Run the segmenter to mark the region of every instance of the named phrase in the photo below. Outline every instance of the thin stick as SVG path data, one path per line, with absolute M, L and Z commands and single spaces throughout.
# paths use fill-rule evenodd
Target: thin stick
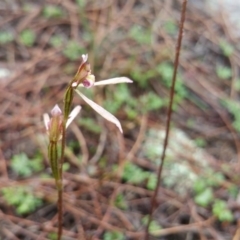
M 166 131 L 166 135 L 164 141 L 164 145 L 162 154 L 161 159 L 161 163 L 159 167 L 158 172 L 157 185 L 154 191 L 154 193 L 151 199 L 151 207 L 145 233 L 145 240 L 149 240 L 149 228 L 152 218 L 153 212 L 155 208 L 157 195 L 158 195 L 159 187 L 161 184 L 161 176 L 165 158 L 166 151 L 168 143 L 170 128 L 171 119 L 173 102 L 174 96 L 175 87 L 177 72 L 178 67 L 179 63 L 179 59 L 181 46 L 183 33 L 185 19 L 187 3 L 187 0 L 183 0 L 182 8 L 181 13 L 181 18 L 179 31 L 177 44 L 176 49 L 174 65 L 174 71 L 172 81 L 172 85 L 170 91 L 170 99 L 169 103 L 167 116 Z

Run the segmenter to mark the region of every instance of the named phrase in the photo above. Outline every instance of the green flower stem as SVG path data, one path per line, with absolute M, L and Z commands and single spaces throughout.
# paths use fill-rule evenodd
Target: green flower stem
M 62 125 L 62 132 L 61 151 L 61 156 L 60 161 L 58 170 L 59 168 L 58 174 L 60 175 L 56 175 L 59 177 L 57 181 L 56 179 L 56 183 L 58 191 L 58 240 L 61 240 L 62 232 L 63 205 L 62 200 L 62 168 L 64 161 L 65 150 L 66 136 L 66 125 L 70 112 L 73 98 L 73 94 L 74 88 L 72 87 L 72 83 L 75 81 L 76 77 L 76 75 L 72 80 L 67 88 L 65 93 L 64 96 L 64 117 Z
M 65 150 L 66 134 L 66 125 L 67 121 L 70 111 L 72 103 L 73 97 L 73 89 L 71 85 L 69 85 L 65 93 L 64 98 L 64 117 L 62 127 L 62 134 L 61 151 L 61 155 L 59 167 L 59 180 L 57 184 L 58 188 L 58 240 L 61 240 L 62 232 L 62 222 L 63 214 L 62 191 L 62 168 L 64 161 Z
M 50 141 L 48 148 L 48 153 L 51 167 L 54 179 L 55 179 L 57 188 L 61 187 L 60 185 L 59 187 L 60 173 L 58 158 L 58 155 L 57 142 Z
M 65 124 L 66 126 L 66 122 L 68 118 L 71 108 L 71 106 L 73 98 L 73 90 L 72 86 L 68 86 L 68 87 L 65 93 L 64 98 L 64 118 Z M 64 127 L 63 132 L 65 129 Z

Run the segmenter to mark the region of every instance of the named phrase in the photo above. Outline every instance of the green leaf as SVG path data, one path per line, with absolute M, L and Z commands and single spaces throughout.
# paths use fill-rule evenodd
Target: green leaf
M 154 173 L 150 173 L 147 184 L 147 189 L 151 190 L 155 190 L 155 189 L 157 186 L 157 175 Z
M 43 16 L 46 18 L 59 18 L 65 15 L 64 14 L 64 13 L 62 9 L 60 8 L 62 7 L 52 5 L 48 5 L 44 7 L 43 12 Z
M 63 45 L 63 37 L 60 35 L 55 35 L 51 37 L 50 42 L 50 43 L 53 47 L 57 48 Z
M 116 198 L 114 203 L 116 207 L 121 208 L 119 209 L 126 210 L 127 208 L 127 204 L 125 200 L 125 198 L 123 194 L 118 194 Z
M 234 88 L 236 91 L 240 91 L 240 78 L 239 78 L 235 80 L 234 84 Z
M 195 139 L 194 140 L 195 144 L 199 147 L 205 147 L 207 144 L 206 140 L 203 138 L 199 137 Z
M 231 68 L 218 65 L 216 68 L 216 72 L 218 77 L 221 79 L 228 79 L 232 76 L 232 72 Z
M 205 179 L 203 178 L 199 178 L 198 180 L 194 182 L 193 187 L 194 192 L 197 194 L 199 194 L 205 190 L 208 185 Z
M 70 164 L 67 162 L 63 163 L 63 164 L 62 168 L 64 172 L 69 170 L 70 168 Z
M 86 0 L 76 0 L 77 3 L 80 8 L 84 8 L 86 4 Z
M 167 33 L 171 35 L 172 35 L 176 34 L 178 29 L 177 26 L 173 20 L 169 20 L 170 21 L 166 21 L 164 24 L 164 28 Z
M 0 31 L 0 42 L 1 44 L 5 44 L 13 41 L 14 39 L 14 37 L 12 33 L 8 31 Z
M 219 45 L 223 53 L 226 57 L 228 57 L 232 55 L 234 51 L 234 46 L 230 44 L 225 40 L 221 40 Z
M 22 31 L 19 37 L 20 38 L 20 42 L 24 45 L 28 47 L 34 46 L 33 45 L 35 41 L 36 36 L 34 32 L 30 29 L 25 29 L 27 30 Z
M 136 165 L 132 163 L 128 162 L 125 166 L 124 168 L 123 177 L 124 180 L 130 183 L 137 184 L 139 184 L 143 182 L 143 181 L 147 179 L 149 173 L 141 169 L 141 168 Z
M 44 167 L 42 161 L 42 157 L 40 156 L 30 160 L 26 154 L 24 153 L 20 153 L 22 154 L 15 155 L 11 160 L 11 161 L 10 165 L 14 172 L 21 176 L 27 177 L 31 175 L 32 175 L 33 172 L 37 172 L 43 170 Z
M 120 232 L 114 231 L 109 231 L 105 232 L 105 233 L 103 237 L 104 240 L 122 240 L 126 239 L 124 236 L 124 234 Z
M 240 104 L 236 101 L 229 99 L 222 99 L 221 102 L 222 105 L 227 108 L 227 109 L 234 117 L 233 126 L 239 133 L 240 131 Z
M 238 195 L 239 191 L 238 188 L 239 187 L 235 185 L 231 185 L 228 189 L 229 194 L 232 198 L 236 199 Z
M 224 175 L 220 172 L 214 172 L 210 171 L 208 178 L 207 176 L 207 181 L 209 186 L 217 187 L 221 185 L 225 179 Z
M 53 232 L 48 234 L 48 238 L 51 240 L 57 240 L 58 238 L 57 233 Z
M 116 88 L 114 95 L 115 96 L 115 100 L 121 104 L 127 102 L 131 97 L 131 95 L 127 84 L 119 84 L 121 85 L 117 85 Z
M 157 66 L 157 71 L 162 77 L 162 79 L 168 88 L 172 87 L 171 86 L 172 79 L 173 73 L 173 66 L 171 64 L 164 62 L 162 63 Z
M 161 225 L 158 224 L 157 221 L 153 220 L 151 220 L 149 228 L 149 232 L 152 233 L 154 233 L 154 231 L 157 231 L 162 229 Z M 149 215 L 145 215 L 147 216 L 144 216 L 141 220 L 144 225 L 147 225 L 149 217 Z
M 42 200 L 39 198 L 35 197 L 29 189 L 24 187 L 6 187 L 8 188 L 3 188 L 1 191 L 6 202 L 10 205 L 15 206 L 18 214 L 26 214 L 32 212 L 38 207 L 42 205 Z
M 21 154 L 13 156 L 13 157 L 10 164 L 13 171 L 20 175 L 20 176 L 24 176 L 26 177 L 31 175 L 33 171 L 32 170 L 29 163 L 30 161 L 29 159 L 25 153 L 21 153 Z
M 78 42 L 74 41 L 69 41 L 66 46 L 63 52 L 63 53 L 68 59 L 73 61 L 79 59 L 80 59 L 82 54 L 85 53 L 85 50 L 80 46 Z
M 151 44 L 151 30 L 149 29 L 144 28 L 138 25 L 135 25 L 131 27 L 129 34 L 130 37 L 140 44 Z
M 216 217 L 221 221 L 225 221 L 229 222 L 233 221 L 234 218 L 232 213 L 227 207 L 227 206 L 226 202 L 222 200 L 216 199 L 213 205 L 213 212 Z
M 83 118 L 80 118 L 79 122 L 80 126 L 81 126 L 94 133 L 99 133 L 101 132 L 101 128 L 93 118 L 89 118 L 85 117 L 86 118 L 81 117 Z
M 152 92 L 148 92 L 150 93 L 144 95 L 140 97 L 140 101 L 141 101 L 144 107 L 144 110 L 149 111 L 155 110 L 159 109 L 165 105 L 165 101 L 159 97 L 159 96 Z
M 37 156 L 39 157 L 36 157 L 32 159 L 30 159 L 29 164 L 29 165 L 32 170 L 32 171 L 37 172 L 42 171 L 44 168 L 42 156 Z
M 209 187 L 207 188 L 202 192 L 195 197 L 194 199 L 197 204 L 201 206 L 206 207 L 213 201 L 214 195 L 213 197 L 213 192 L 212 188 Z
M 123 109 L 126 111 L 127 116 L 129 119 L 133 119 L 133 120 L 137 118 L 138 117 L 138 113 L 136 109 L 133 107 L 127 106 Z

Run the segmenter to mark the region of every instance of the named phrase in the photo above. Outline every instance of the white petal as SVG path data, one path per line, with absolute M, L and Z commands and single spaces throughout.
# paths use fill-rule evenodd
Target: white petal
M 72 87 L 76 87 L 77 86 L 77 82 L 73 82 L 72 85 Z
M 87 62 L 88 58 L 88 54 L 82 54 L 82 57 L 83 63 Z
M 116 77 L 118 78 L 113 78 L 105 80 L 102 80 L 94 83 L 94 86 L 101 85 L 115 84 L 122 83 L 130 83 L 134 82 L 130 79 L 126 77 Z
M 76 106 L 69 115 L 69 117 L 66 124 L 66 128 L 67 128 L 78 114 L 80 112 L 81 108 L 81 106 Z
M 110 113 L 100 106 L 91 100 L 89 99 L 78 90 L 75 90 L 82 98 L 86 103 L 90 105 L 93 109 L 103 117 L 109 121 L 115 124 L 119 129 L 121 133 L 123 132 L 122 129 L 121 125 L 118 119 Z
M 43 116 L 43 118 L 46 130 L 48 131 L 49 130 L 49 126 L 50 118 L 48 114 L 46 113 L 44 113 Z
M 58 116 L 62 115 L 62 112 L 58 105 L 56 104 L 52 110 L 51 111 L 51 115 L 54 116 Z

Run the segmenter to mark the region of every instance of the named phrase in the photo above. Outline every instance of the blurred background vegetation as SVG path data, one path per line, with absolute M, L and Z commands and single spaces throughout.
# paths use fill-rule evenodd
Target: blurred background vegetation
M 0 236 L 5 239 L 56 239 L 56 194 L 47 157 L 47 141 L 41 114 L 50 111 L 55 104 L 62 106 L 63 91 L 74 75 L 80 63 L 82 54 L 88 53 L 93 73 L 97 81 L 119 76 L 128 76 L 134 83 L 86 89 L 85 94 L 119 118 L 125 134 L 120 134 L 115 127 L 98 116 L 78 97 L 74 96 L 74 105 L 81 104 L 84 109 L 68 130 L 68 144 L 64 169 L 64 239 L 143 239 L 153 191 L 156 187 L 157 175 L 165 132 L 166 115 L 173 70 L 173 63 L 180 16 L 181 1 L 108 0 L 96 1 L 91 0 L 41 1 L 1 0 L 0 5 L 0 100 L 1 104 L 0 125 L 1 136 L 0 141 Z M 228 16 L 232 14 L 219 9 L 209 13 L 203 2 L 189 1 L 183 43 L 175 92 L 172 128 L 166 162 L 163 173 L 163 181 L 158 198 L 159 205 L 154 213 L 150 228 L 152 239 L 231 239 L 234 235 L 239 237 L 239 195 L 240 145 L 239 141 L 240 123 L 240 79 L 239 75 L 240 55 L 239 33 Z

